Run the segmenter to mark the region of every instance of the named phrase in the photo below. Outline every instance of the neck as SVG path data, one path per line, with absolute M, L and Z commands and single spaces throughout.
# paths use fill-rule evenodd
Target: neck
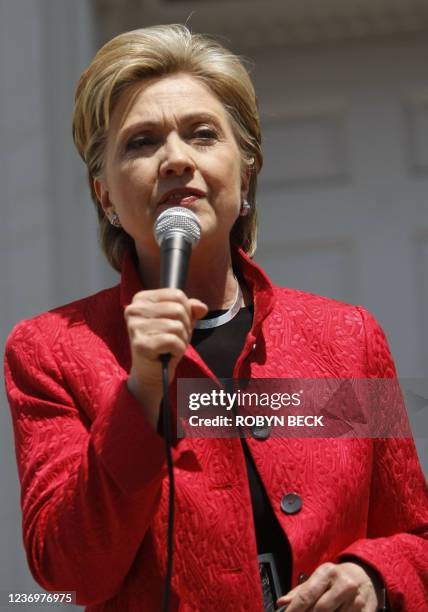
M 236 297 L 237 283 L 233 273 L 231 253 L 228 244 L 226 249 L 221 251 L 201 250 L 198 245 L 194 250 L 191 256 L 185 290 L 186 296 L 196 298 L 207 304 L 209 310 L 214 310 L 228 308 L 232 305 Z M 159 287 L 160 252 L 149 255 L 139 256 L 139 273 L 145 289 L 154 289 Z

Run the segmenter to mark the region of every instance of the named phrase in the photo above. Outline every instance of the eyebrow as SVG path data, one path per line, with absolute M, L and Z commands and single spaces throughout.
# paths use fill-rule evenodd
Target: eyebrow
M 128 136 L 138 130 L 158 128 L 159 126 L 163 125 L 164 121 L 140 120 L 124 128 L 119 134 L 119 141 L 121 145 L 126 140 Z M 218 117 L 214 114 L 202 111 L 203 112 L 192 112 L 179 117 L 179 123 L 191 124 L 189 123 L 206 121 L 217 124 L 215 126 L 221 127 Z

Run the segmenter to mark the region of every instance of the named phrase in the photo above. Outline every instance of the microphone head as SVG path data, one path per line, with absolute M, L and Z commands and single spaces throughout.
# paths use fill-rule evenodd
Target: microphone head
M 156 220 L 154 227 L 154 236 L 160 247 L 165 238 L 178 234 L 182 234 L 186 241 L 193 246 L 200 240 L 200 223 L 198 217 L 191 211 L 184 207 L 174 206 L 163 211 Z

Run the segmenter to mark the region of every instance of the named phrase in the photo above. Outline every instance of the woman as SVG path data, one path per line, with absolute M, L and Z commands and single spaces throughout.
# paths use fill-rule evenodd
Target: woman
M 75 144 L 87 165 L 90 187 L 98 211 L 102 246 L 111 265 L 122 273 L 120 285 L 17 325 L 8 342 L 6 360 L 7 387 L 13 417 L 22 497 L 24 540 L 33 577 L 48 590 L 77 590 L 77 601 L 92 610 L 160 611 L 165 570 L 168 493 L 163 441 L 158 424 L 162 395 L 160 354 L 172 354 L 169 370 L 172 396 L 177 378 L 220 377 L 254 378 L 395 377 L 395 369 L 381 328 L 365 310 L 331 300 L 273 286 L 262 270 L 252 262 L 256 230 L 255 191 L 262 160 L 256 99 L 251 82 L 238 58 L 217 44 L 180 26 L 160 26 L 123 34 L 103 46 L 79 81 L 73 123 Z M 283 595 L 277 602 L 291 612 L 307 610 L 376 611 L 386 593 L 391 610 L 425 611 L 428 598 L 427 497 L 413 442 L 407 439 L 351 440 L 278 440 L 257 436 L 251 439 L 174 439 L 176 510 L 172 610 L 264 610 L 257 554 L 273 554 Z M 152 233 L 159 213 L 178 204 L 190 208 L 201 222 L 201 238 L 192 255 L 185 292 L 159 288 L 159 250 Z M 200 327 L 202 317 L 210 321 L 208 331 Z

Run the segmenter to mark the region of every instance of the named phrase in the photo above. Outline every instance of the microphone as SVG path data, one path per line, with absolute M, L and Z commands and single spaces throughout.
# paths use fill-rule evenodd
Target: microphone
M 200 240 L 200 224 L 196 215 L 188 209 L 183 207 L 172 207 L 161 213 L 154 224 L 154 236 L 161 249 L 160 272 L 160 287 L 184 289 L 192 247 Z M 167 612 L 169 607 L 173 558 L 174 497 L 175 498 L 174 472 L 171 448 L 172 444 L 172 437 L 170 419 L 171 410 L 169 396 L 168 364 L 171 356 L 163 353 L 160 358 L 162 364 L 163 398 L 161 406 L 169 483 L 167 546 L 167 555 L 166 572 L 162 606 L 162 611 Z
M 169 208 L 162 212 L 157 219 L 154 226 L 154 234 L 161 251 L 160 272 L 160 287 L 175 288 L 184 289 L 192 247 L 200 240 L 200 223 L 198 218 L 193 212 L 186 208 L 177 206 Z

